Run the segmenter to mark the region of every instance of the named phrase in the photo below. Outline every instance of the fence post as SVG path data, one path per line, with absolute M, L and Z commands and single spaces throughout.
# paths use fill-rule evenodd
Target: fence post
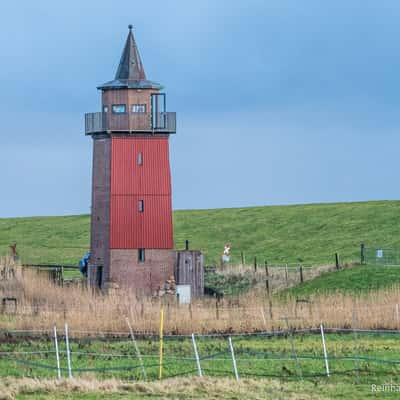
M 300 273 L 300 282 L 302 283 L 304 282 L 303 273 L 303 267 L 304 266 L 300 265 L 300 271 L 299 269 Z
M 197 367 L 198 371 L 198 376 L 201 377 L 203 376 L 201 367 L 200 360 L 198 352 L 195 337 L 193 332 L 192 334 L 192 338 L 193 346 L 195 354 Z
M 254 257 L 254 273 L 258 272 L 257 271 L 257 257 Z
M 331 376 L 330 375 L 328 360 L 327 353 L 326 345 L 325 341 L 323 325 L 321 323 L 320 328 L 321 333 L 323 348 L 325 363 L 325 365 L 327 377 Z
M 261 306 L 260 312 L 261 310 L 261 314 L 265 328 L 265 332 L 266 331 L 268 330 L 267 323 L 265 316 L 265 314 L 263 309 Z
M 355 365 L 356 379 L 356 383 L 359 383 L 359 369 L 358 350 L 358 342 L 356 326 L 357 319 L 356 310 L 354 306 L 353 305 L 352 320 L 353 329 L 354 337 L 354 359 Z
M 366 263 L 365 250 L 365 245 L 363 242 L 360 247 L 361 252 L 360 256 L 360 260 L 361 264 L 362 265 Z
M 137 344 L 131 325 L 128 318 L 126 318 L 126 321 L 130 331 L 131 338 L 133 342 L 135 348 L 136 354 L 139 360 L 142 372 L 144 379 L 147 379 L 147 375 L 145 370 L 142 357 L 138 347 Z
M 288 287 L 288 264 L 285 264 L 285 279 L 286 287 Z
M 339 256 L 337 252 L 335 254 L 335 265 L 337 270 L 341 269 L 340 268 L 339 260 Z
M 241 253 L 241 264 L 244 265 L 245 263 L 244 252 L 243 251 L 239 252 Z
M 284 319 L 285 320 L 288 333 L 288 336 L 290 341 L 292 353 L 292 356 L 294 359 L 295 360 L 298 373 L 298 375 L 302 381 L 303 379 L 302 370 L 298 359 L 297 354 L 295 350 L 293 335 L 291 327 L 289 325 L 289 320 L 288 316 L 285 316 Z
M 54 332 L 55 350 L 56 354 L 57 368 L 57 373 L 58 379 L 61 379 L 61 373 L 60 364 L 59 353 L 58 342 L 57 335 L 56 326 L 54 326 Z
M 65 335 L 66 347 L 67 357 L 68 375 L 71 380 L 72 376 L 71 360 L 70 353 L 69 341 L 68 330 L 68 325 L 69 324 L 65 323 Z
M 159 377 L 160 381 L 162 379 L 163 365 L 163 329 L 164 313 L 163 306 L 161 306 L 160 313 L 160 322 L 159 341 L 160 339 L 159 346 Z
M 239 378 L 236 361 L 234 351 L 231 337 L 229 335 L 228 341 L 229 339 L 229 345 L 232 358 L 233 365 L 234 369 L 235 377 L 238 382 Z
M 269 282 L 269 275 L 268 264 L 266 260 L 264 262 L 266 278 L 265 284 L 266 282 L 266 289 L 269 296 L 269 289 L 270 291 Z

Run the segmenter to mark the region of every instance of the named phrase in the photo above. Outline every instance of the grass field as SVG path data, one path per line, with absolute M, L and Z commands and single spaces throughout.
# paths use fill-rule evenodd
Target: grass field
M 338 398 L 372 398 L 371 385 L 395 382 L 400 371 L 400 340 L 397 334 L 374 334 L 358 333 L 356 343 L 353 334 L 327 334 L 326 339 L 331 376 L 327 379 L 320 336 L 316 334 L 297 334 L 292 337 L 233 337 L 240 382 L 235 382 L 227 338 L 197 337 L 197 343 L 205 380 L 196 379 L 197 371 L 191 339 L 166 338 L 164 345 L 164 361 L 163 382 L 119 385 L 119 393 L 115 388 L 116 384 L 109 384 L 109 390 L 114 387 L 114 396 L 106 398 L 119 398 L 124 393 L 132 398 L 175 398 L 237 399 L 244 398 L 303 399 Z M 144 379 L 131 340 L 88 340 L 73 341 L 71 357 L 74 378 L 104 382 L 110 379 L 133 382 Z M 2 353 L 0 360 L 0 382 L 6 382 L 9 378 L 20 379 L 29 378 L 52 379 L 56 376 L 54 346 L 51 340 L 32 340 L 2 342 L 0 352 L 13 352 L 9 359 Z M 159 368 L 157 338 L 137 341 L 143 358 L 148 381 L 157 381 Z M 36 381 L 37 394 L 33 396 L 34 390 L 28 390 L 29 385 L 25 384 L 25 391 L 33 398 L 69 398 L 66 389 L 67 383 L 61 383 L 57 394 L 51 393 L 50 384 L 39 390 L 40 383 Z M 62 375 L 67 376 L 64 342 L 60 340 Z M 91 399 L 97 398 L 95 394 L 83 394 L 75 398 L 75 393 L 79 392 L 79 384 L 72 383 L 74 398 Z M 89 389 L 96 391 L 96 384 L 89 385 Z M 27 393 L 21 393 L 19 398 L 28 398 Z M 20 354 L 25 351 L 43 353 Z M 181 382 L 186 382 L 186 393 Z M 14 360 L 24 360 L 25 364 Z M 108 391 L 106 386 L 102 393 Z M 48 366 L 42 368 L 35 365 Z
M 266 259 L 271 263 L 290 263 L 319 264 L 332 263 L 334 253 L 339 252 L 343 261 L 359 261 L 359 248 L 361 241 L 371 246 L 400 247 L 400 201 L 380 201 L 372 202 L 275 206 L 205 210 L 179 210 L 174 212 L 175 248 L 183 248 L 186 239 L 190 240 L 191 247 L 203 250 L 206 257 L 206 263 L 217 263 L 225 242 L 232 243 L 232 263 L 240 263 L 240 251 L 244 251 L 248 263 L 252 262 L 254 256 L 258 257 L 259 261 Z M 0 219 L 0 254 L 7 253 L 9 244 L 16 241 L 23 263 L 58 263 L 75 264 L 89 247 L 89 216 L 84 215 L 77 216 L 16 218 Z
M 320 276 L 289 289 L 283 293 L 297 296 L 307 296 L 311 295 L 338 292 L 352 294 L 359 294 L 366 293 L 372 290 L 378 290 L 400 285 L 400 267 L 383 267 L 359 265 L 354 267 L 333 272 L 326 273 Z

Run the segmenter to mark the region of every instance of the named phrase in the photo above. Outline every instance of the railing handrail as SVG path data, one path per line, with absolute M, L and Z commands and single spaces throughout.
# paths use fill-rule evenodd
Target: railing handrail
M 176 131 L 176 112 L 160 112 L 155 115 L 151 113 L 124 113 L 118 114 L 99 112 L 85 113 L 85 133 L 87 134 L 104 132 L 109 131 L 128 131 L 132 132 L 136 131 L 141 132 L 167 132 L 172 133 Z

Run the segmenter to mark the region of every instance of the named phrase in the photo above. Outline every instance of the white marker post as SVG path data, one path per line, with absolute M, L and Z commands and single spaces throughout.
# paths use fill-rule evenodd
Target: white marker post
M 266 320 L 264 311 L 262 307 L 261 306 L 261 310 L 260 308 L 262 319 L 264 324 L 265 330 L 266 332 L 268 329 L 267 322 Z
M 203 376 L 201 367 L 200 360 L 198 352 L 195 337 L 193 332 L 192 334 L 192 338 L 193 346 L 195 354 L 197 366 L 198 372 L 198 376 L 201 377 Z
M 69 341 L 68 332 L 68 325 L 69 324 L 65 323 L 65 333 L 66 349 L 67 357 L 68 375 L 71 380 L 72 376 L 71 362 L 70 353 Z
M 131 338 L 134 344 L 135 350 L 140 363 L 141 368 L 144 379 L 147 379 L 147 376 L 146 371 L 144 367 L 143 360 L 140 352 L 134 335 L 133 330 L 130 323 L 128 318 L 126 318 L 126 321 L 130 331 Z
M 229 335 L 228 341 L 229 339 L 229 345 L 232 358 L 234 370 L 236 380 L 237 380 L 238 382 L 239 378 L 236 361 L 234 351 L 231 337 Z
M 57 373 L 58 379 L 61 379 L 61 372 L 60 365 L 59 352 L 58 343 L 56 326 L 54 326 L 54 335 L 55 347 L 57 366 Z
M 323 348 L 325 363 L 325 365 L 327 377 L 331 376 L 330 375 L 328 360 L 327 353 L 326 345 L 325 341 L 323 325 L 321 323 L 320 328 L 321 333 Z

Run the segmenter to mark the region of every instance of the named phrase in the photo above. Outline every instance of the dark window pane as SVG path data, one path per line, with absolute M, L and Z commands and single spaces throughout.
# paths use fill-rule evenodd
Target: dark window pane
M 143 200 L 139 200 L 138 205 L 138 211 L 140 212 L 144 212 L 144 202 Z
M 140 262 L 144 262 L 145 260 L 145 249 L 138 249 L 138 261 Z

